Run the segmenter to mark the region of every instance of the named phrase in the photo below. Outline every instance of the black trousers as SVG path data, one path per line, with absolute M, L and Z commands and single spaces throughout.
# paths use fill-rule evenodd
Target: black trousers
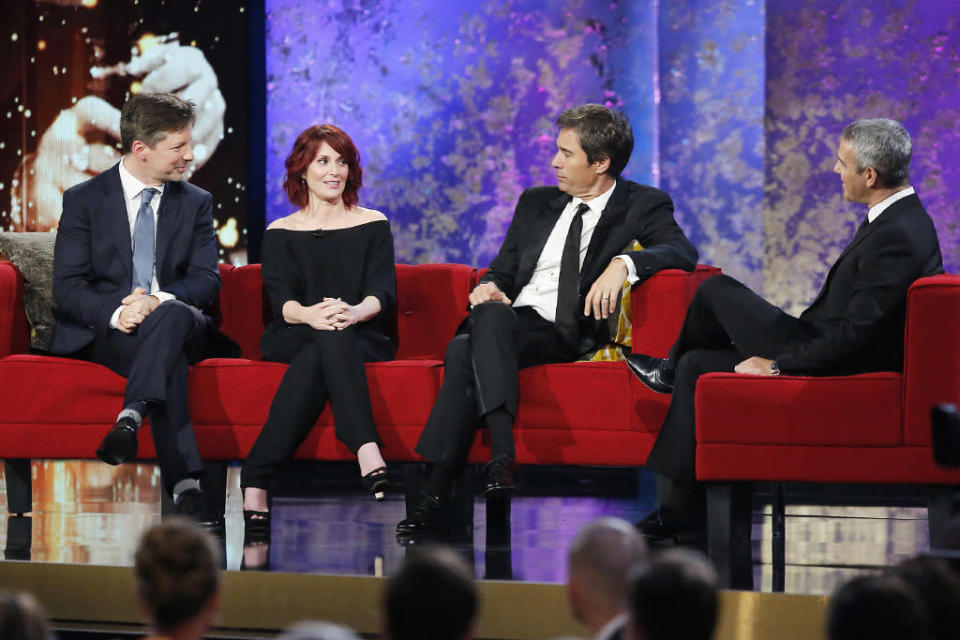
M 90 344 L 73 356 L 100 364 L 127 378 L 124 397 L 124 405 L 139 401 L 149 401 L 151 431 L 164 484 L 168 491 L 181 479 L 199 476 L 203 470 L 203 463 L 198 450 L 189 414 L 188 395 L 189 365 L 201 359 L 208 350 L 214 330 L 210 318 L 194 307 L 172 299 L 161 304 L 149 315 L 132 335 L 113 329 L 99 335 Z
M 719 275 L 702 282 L 691 302 L 677 340 L 671 350 L 669 358 L 676 370 L 675 385 L 667 415 L 647 462 L 646 467 L 678 483 L 687 484 L 695 482 L 695 451 L 696 447 L 694 401 L 696 382 L 700 375 L 710 372 L 732 372 L 737 364 L 749 357 L 756 356 L 773 359 L 790 345 L 809 340 L 815 335 L 812 327 L 764 300 L 740 282 L 726 275 Z
M 281 465 L 290 459 L 316 422 L 330 398 L 333 411 L 336 437 L 355 453 L 364 444 L 374 442 L 381 444 L 373 419 L 364 362 L 392 358 L 392 346 L 384 335 L 372 336 L 383 340 L 366 340 L 354 326 L 338 331 L 318 331 L 304 324 L 280 328 L 265 335 L 260 346 L 266 360 L 289 363 L 271 404 L 267 420 L 242 467 L 240 486 L 266 488 Z
M 462 332 L 449 343 L 445 356 L 444 378 L 435 403 L 415 450 L 430 461 L 454 472 L 463 468 L 476 430 L 481 425 L 484 415 L 496 409 L 504 408 L 512 417 L 516 418 L 518 399 L 518 370 L 529 366 L 572 360 L 571 350 L 565 347 L 553 324 L 528 307 L 514 308 L 499 302 L 487 302 L 474 307 L 466 321 Z

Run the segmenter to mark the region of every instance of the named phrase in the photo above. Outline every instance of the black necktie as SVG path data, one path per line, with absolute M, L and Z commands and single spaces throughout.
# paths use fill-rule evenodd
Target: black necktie
M 570 224 L 561 256 L 555 324 L 558 332 L 567 344 L 575 346 L 578 341 L 578 329 L 577 316 L 579 297 L 580 243 L 583 225 L 582 215 L 590 209 L 586 203 L 581 203 L 578 207 Z

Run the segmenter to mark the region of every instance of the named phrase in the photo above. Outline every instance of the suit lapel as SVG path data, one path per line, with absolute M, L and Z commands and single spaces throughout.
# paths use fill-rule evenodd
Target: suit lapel
M 108 171 L 110 172 L 104 188 L 105 202 L 103 214 L 106 218 L 106 229 L 128 277 L 132 278 L 132 246 L 130 224 L 127 209 L 125 196 L 120 179 L 118 164 Z
M 581 271 L 580 285 L 582 289 L 585 284 L 591 284 L 599 274 L 592 274 L 596 269 L 595 261 L 598 254 L 602 252 L 604 242 L 609 236 L 610 229 L 615 229 L 621 224 L 627 213 L 626 201 L 627 197 L 627 181 L 620 179 L 618 183 L 594 229 Z
M 179 225 L 181 197 L 179 183 L 167 182 L 162 196 L 158 213 L 155 263 L 158 283 L 162 287 L 161 265 L 163 265 L 166 252 L 172 238 L 175 234 Z
M 523 248 L 523 254 L 518 272 L 517 282 L 522 286 L 529 282 L 544 247 L 565 206 L 573 198 L 566 194 L 562 194 L 556 198 L 547 202 L 537 213 L 531 225 L 529 242 Z

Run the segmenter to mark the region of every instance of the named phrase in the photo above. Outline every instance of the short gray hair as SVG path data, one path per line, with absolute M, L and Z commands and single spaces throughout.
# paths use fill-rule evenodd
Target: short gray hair
M 858 120 L 848 125 L 843 131 L 842 138 L 851 143 L 858 163 L 857 171 L 862 172 L 868 167 L 874 167 L 884 187 L 897 187 L 906 184 L 909 179 L 909 167 L 912 155 L 912 144 L 909 134 L 899 122 L 891 119 L 877 118 Z

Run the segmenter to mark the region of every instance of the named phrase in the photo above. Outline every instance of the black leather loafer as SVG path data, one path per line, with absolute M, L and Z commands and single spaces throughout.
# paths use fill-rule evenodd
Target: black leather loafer
M 424 492 L 420 492 L 418 499 L 409 517 L 399 522 L 396 528 L 397 533 L 404 534 L 436 533 L 440 527 L 442 511 L 442 503 L 438 498 L 431 496 Z
M 517 485 L 516 480 L 516 464 L 514 460 L 504 455 L 499 455 L 493 457 L 489 463 L 485 466 L 486 479 L 482 494 L 484 497 L 509 492 L 515 490 Z
M 108 464 L 115 466 L 136 457 L 138 446 L 136 433 L 137 425 L 132 418 L 124 416 L 118 420 L 114 426 L 105 436 L 96 452 L 97 457 Z
M 663 359 L 643 354 L 635 353 L 627 357 L 628 368 L 651 390 L 658 393 L 672 393 L 674 386 L 674 370 L 667 359 Z

